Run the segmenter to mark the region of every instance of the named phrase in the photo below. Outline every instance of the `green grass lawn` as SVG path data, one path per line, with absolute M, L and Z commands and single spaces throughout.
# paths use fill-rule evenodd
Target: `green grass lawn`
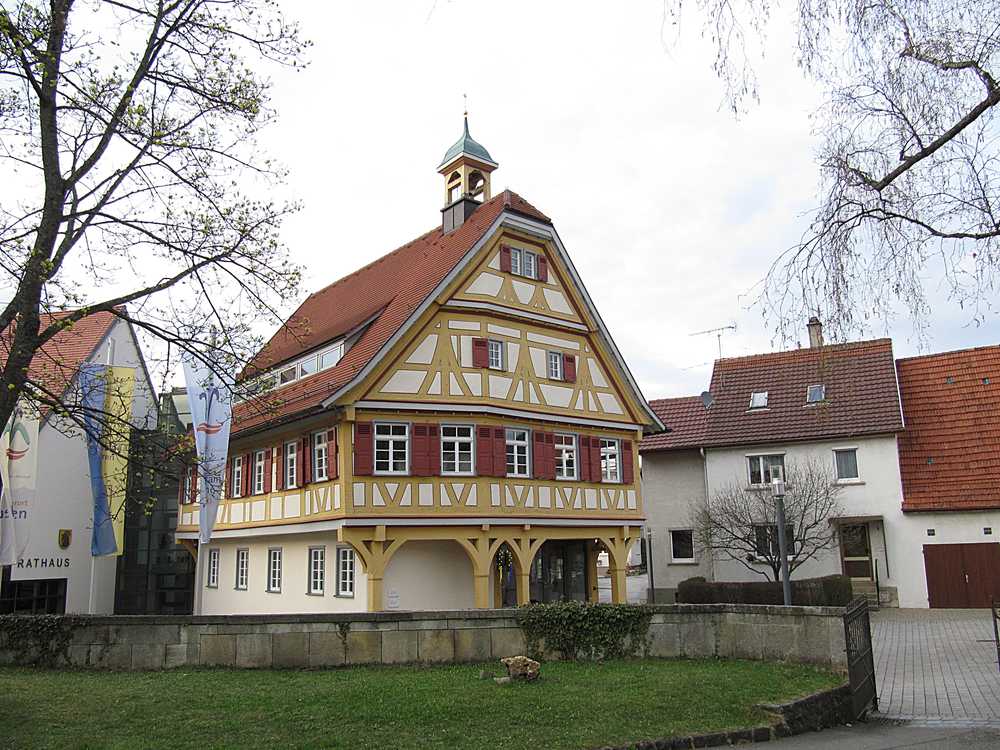
M 707 660 L 637 660 L 602 663 L 544 663 L 541 680 L 533 684 L 500 686 L 478 678 L 481 666 L 399 667 L 362 667 L 330 671 L 183 670 L 153 673 L 110 673 L 0 668 L 0 746 L 14 748 L 316 748 L 585 748 L 688 733 L 743 727 L 761 723 L 765 717 L 752 708 L 755 703 L 796 697 L 841 683 L 841 676 L 799 665 Z

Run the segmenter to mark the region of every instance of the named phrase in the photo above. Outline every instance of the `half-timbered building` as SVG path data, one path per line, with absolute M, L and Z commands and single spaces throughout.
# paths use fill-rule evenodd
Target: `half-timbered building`
M 512 191 L 491 195 L 490 176 L 497 165 L 466 127 L 439 166 L 446 193 L 438 227 L 310 296 L 256 356 L 243 375 L 263 395 L 236 405 L 226 488 L 211 543 L 198 550 L 201 613 L 304 612 L 397 609 L 480 608 L 537 601 L 597 599 L 596 557 L 607 550 L 614 600 L 624 602 L 626 557 L 645 517 L 638 479 L 638 443 L 644 432 L 659 427 L 587 292 L 550 219 Z M 198 515 L 197 497 L 182 507 L 179 536 L 196 539 Z

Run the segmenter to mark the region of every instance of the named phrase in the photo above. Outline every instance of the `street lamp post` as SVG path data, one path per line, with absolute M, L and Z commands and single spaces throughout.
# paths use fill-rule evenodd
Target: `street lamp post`
M 649 603 L 656 604 L 655 593 L 655 587 L 653 567 L 653 531 L 650 527 L 647 531 L 646 547 L 647 553 L 646 558 L 647 570 L 647 574 L 649 585 Z
M 772 466 L 772 491 L 775 502 L 778 544 L 780 560 L 780 570 L 782 585 L 784 605 L 789 607 L 792 602 L 788 565 L 785 513 L 784 502 L 786 491 L 785 483 L 781 471 Z

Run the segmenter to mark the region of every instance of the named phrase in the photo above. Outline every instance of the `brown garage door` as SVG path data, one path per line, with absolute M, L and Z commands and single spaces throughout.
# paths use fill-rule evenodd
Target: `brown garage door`
M 923 545 L 930 608 L 967 608 L 990 607 L 992 596 L 1000 601 L 1000 543 Z

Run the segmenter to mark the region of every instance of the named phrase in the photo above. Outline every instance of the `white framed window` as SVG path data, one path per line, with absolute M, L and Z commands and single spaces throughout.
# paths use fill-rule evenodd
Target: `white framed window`
M 241 497 L 244 491 L 243 484 L 243 455 L 232 458 L 232 470 L 230 479 L 232 488 L 231 497 Z
M 549 379 L 560 380 L 564 380 L 563 363 L 563 356 L 561 352 L 548 351 L 547 356 L 547 360 L 548 364 L 547 369 Z
M 772 558 L 780 555 L 776 524 L 759 524 L 754 526 L 755 544 L 755 551 L 758 558 Z M 787 550 L 788 555 L 795 554 L 794 525 L 788 524 L 785 531 Z
M 523 276 L 534 279 L 537 278 L 537 257 L 534 253 L 524 250 L 526 251 L 522 251 L 523 259 Z
M 308 577 L 308 593 L 311 595 L 323 595 L 325 591 L 325 547 L 310 547 L 308 558 L 309 562 Z
M 248 584 L 249 549 L 245 548 L 238 548 L 236 552 L 235 581 L 235 589 L 240 590 L 247 590 Z
M 844 481 L 859 480 L 859 473 L 857 459 L 857 450 L 854 448 L 845 448 L 843 449 L 835 449 L 834 452 L 836 475 L 837 480 Z
M 670 558 L 672 563 L 690 563 L 695 562 L 694 547 L 694 533 L 692 529 L 672 529 L 669 531 L 670 539 Z
M 293 382 L 298 376 L 298 371 L 297 367 L 293 365 L 278 372 L 278 385 L 282 385 Z
M 768 407 L 768 391 L 755 391 L 751 393 L 749 409 L 762 409 Z
M 209 549 L 206 577 L 207 577 L 206 584 L 208 588 L 218 588 L 220 565 L 220 550 L 216 548 Z
M 196 467 L 186 467 L 182 474 L 181 480 L 183 483 L 182 504 L 191 504 L 194 500 L 193 485 L 194 487 L 193 477 Z
M 320 371 L 321 370 L 327 369 L 337 364 L 342 357 L 344 352 L 344 345 L 342 342 L 330 348 L 321 352 L 318 357 Z
M 529 441 L 529 432 L 525 429 L 506 429 L 506 475 L 512 477 L 529 477 L 529 461 L 528 457 Z
M 602 478 L 602 482 L 621 482 L 621 473 L 619 453 L 619 444 L 618 440 L 601 438 L 600 443 L 601 466 Z
M 376 423 L 375 428 L 375 464 L 374 469 L 377 474 L 409 474 L 409 425 L 404 423 Z
M 282 581 L 282 547 L 268 548 L 267 588 L 266 591 L 274 593 L 280 593 Z
M 355 555 L 355 551 L 349 547 L 338 547 L 337 552 L 337 596 L 346 597 L 353 597 L 355 590 L 355 568 L 356 564 Z
M 283 450 L 284 452 L 284 488 L 289 489 L 296 487 L 297 465 L 297 441 L 291 441 L 284 444 Z
M 517 248 L 511 248 L 511 273 L 517 275 L 522 275 L 522 251 Z
M 505 347 L 503 341 L 490 339 L 488 342 L 488 365 L 490 369 L 502 370 L 505 369 L 505 359 L 504 354 Z
M 441 425 L 441 475 L 471 475 L 474 471 L 474 427 L 470 425 Z
M 752 455 L 747 457 L 748 463 L 748 481 L 751 486 L 765 486 L 770 485 L 773 477 L 777 472 L 771 470 L 776 467 L 780 471 L 780 475 L 784 477 L 784 456 L 781 454 L 772 454 L 770 455 Z
M 556 478 L 563 480 L 577 480 L 577 442 L 576 435 L 556 433 L 554 437 L 554 447 L 556 470 Z
M 253 494 L 261 494 L 264 492 L 265 466 L 265 450 L 259 450 L 254 453 L 253 474 L 252 487 L 253 485 Z
M 819 403 L 825 400 L 825 384 L 814 384 L 807 387 L 806 400 L 807 404 L 814 404 Z
M 312 443 L 313 459 L 312 463 L 313 475 L 312 479 L 317 482 L 327 480 L 329 476 L 327 451 L 328 439 L 327 430 L 314 433 L 312 437 Z

